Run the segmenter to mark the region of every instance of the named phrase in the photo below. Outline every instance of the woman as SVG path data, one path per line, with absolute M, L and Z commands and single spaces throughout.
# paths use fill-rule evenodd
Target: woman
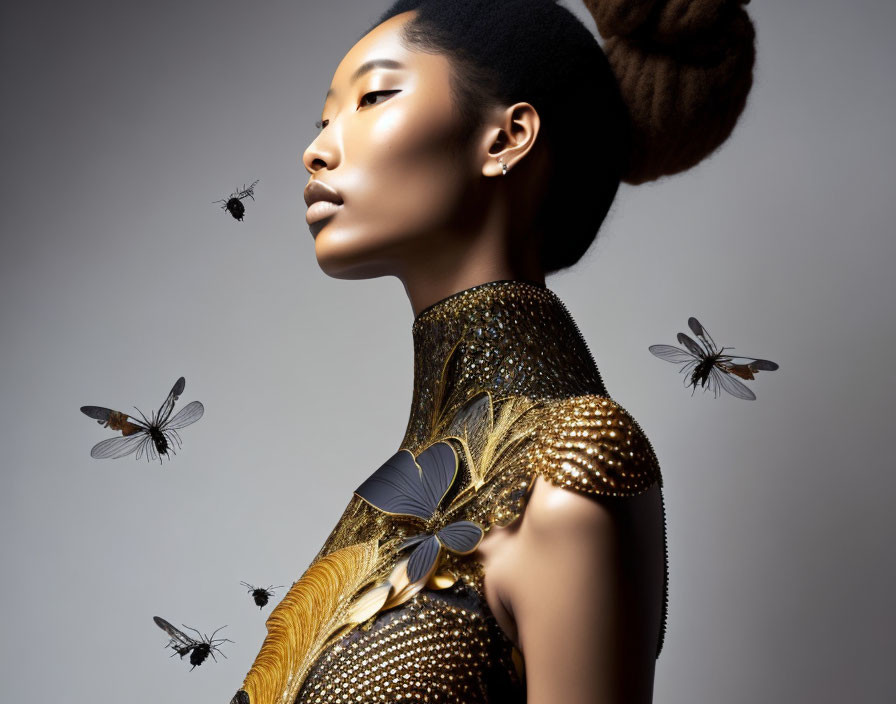
M 429 702 L 564 704 L 649 702 L 664 630 L 667 574 L 660 469 L 649 442 L 634 419 L 608 396 L 588 347 L 562 302 L 544 284 L 545 275 L 576 263 L 594 238 L 621 181 L 639 183 L 691 167 L 727 139 L 746 101 L 754 58 L 752 25 L 738 0 L 629 0 L 589 2 L 607 52 L 572 14 L 551 0 L 510 0 L 506 2 L 398 0 L 354 46 L 338 65 L 323 108 L 320 134 L 303 154 L 310 177 L 305 193 L 317 260 L 325 273 L 338 278 L 399 277 L 413 309 L 414 387 L 409 424 L 398 451 L 360 483 L 329 539 L 268 620 L 268 635 L 234 702 L 252 703 Z

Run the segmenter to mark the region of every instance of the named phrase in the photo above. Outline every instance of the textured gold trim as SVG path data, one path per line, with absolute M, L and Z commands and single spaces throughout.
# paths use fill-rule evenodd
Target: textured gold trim
M 378 569 L 386 556 L 379 551 L 377 539 L 364 543 L 347 547 L 320 559 L 311 565 L 299 581 L 295 583 L 267 620 L 268 634 L 242 686 L 249 696 L 252 704 L 293 704 L 308 671 L 319 655 L 331 641 L 339 638 L 357 622 L 353 619 L 360 615 L 349 601 Z

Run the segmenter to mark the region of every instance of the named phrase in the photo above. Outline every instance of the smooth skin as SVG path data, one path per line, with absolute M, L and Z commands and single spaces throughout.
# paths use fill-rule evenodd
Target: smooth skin
M 355 44 L 338 65 L 322 110 L 322 131 L 304 152 L 303 162 L 311 177 L 333 187 L 345 202 L 333 215 L 310 225 L 318 262 L 323 271 L 334 278 L 355 279 L 394 276 L 402 281 L 415 315 L 432 303 L 471 286 L 495 280 L 520 279 L 543 284 L 545 278 L 537 256 L 540 234 L 533 227 L 534 212 L 542 196 L 549 155 L 538 137 L 540 122 L 536 108 L 525 102 L 491 108 L 486 125 L 474 135 L 462 134 L 450 87 L 452 66 L 447 56 L 408 50 L 399 41 L 399 31 L 414 14 L 411 10 L 382 23 Z M 500 626 L 524 655 L 528 704 L 643 704 L 651 701 L 663 586 L 662 512 L 658 487 L 630 499 L 608 499 L 581 495 L 537 477 L 524 514 L 510 526 L 489 529 L 474 556 L 484 567 L 486 599 Z M 358 72 L 369 61 L 383 59 L 399 63 Z M 510 168 L 503 176 L 498 157 Z

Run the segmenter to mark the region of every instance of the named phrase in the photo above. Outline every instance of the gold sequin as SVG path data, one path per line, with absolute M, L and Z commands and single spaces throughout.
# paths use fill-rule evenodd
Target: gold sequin
M 514 663 L 513 647 L 483 604 L 479 591 L 460 581 L 449 590 L 419 593 L 400 608 L 381 612 L 368 629 L 357 629 L 344 638 L 317 663 L 306 679 L 297 701 L 306 704 L 346 704 L 358 702 L 398 702 L 411 701 L 480 704 L 525 701 L 524 686 Z

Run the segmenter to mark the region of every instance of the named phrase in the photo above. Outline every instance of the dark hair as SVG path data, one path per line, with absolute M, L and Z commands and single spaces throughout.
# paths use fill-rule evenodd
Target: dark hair
M 622 181 L 637 184 L 688 169 L 714 151 L 729 136 L 745 104 L 752 82 L 755 30 L 742 6 L 750 0 L 584 0 L 605 40 L 604 49 L 576 16 L 553 0 L 396 0 L 370 29 L 400 13 L 416 9 L 417 15 L 403 28 L 402 41 L 415 50 L 446 54 L 452 59 L 452 97 L 465 130 L 471 135 L 483 125 L 487 109 L 524 100 L 534 105 L 541 120 L 539 138 L 543 137 L 550 156 L 546 192 L 533 226 L 542 235 L 540 261 L 546 274 L 574 265 L 592 244 Z

